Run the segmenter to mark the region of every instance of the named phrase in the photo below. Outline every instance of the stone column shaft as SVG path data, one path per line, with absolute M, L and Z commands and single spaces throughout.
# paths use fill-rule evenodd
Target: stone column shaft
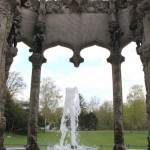
M 138 53 L 140 56 L 141 60 L 143 64 L 143 68 L 145 81 L 146 93 L 146 107 L 147 119 L 148 135 L 147 139 L 148 141 L 148 150 L 150 150 L 150 43 L 143 43 L 141 47 L 138 50 L 137 48 Z
M 33 54 L 30 58 L 29 56 L 29 61 L 32 62 L 32 76 L 31 83 L 30 100 L 29 117 L 28 137 L 28 143 L 27 150 L 39 150 L 38 144 L 37 143 L 37 139 L 38 123 L 38 119 L 39 101 L 40 83 L 41 69 L 41 65 L 46 62 L 46 60 L 43 55 L 44 54 L 34 53 Z
M 4 116 L 4 107 L 6 92 L 6 86 L 5 69 L 5 62 L 7 47 L 7 38 L 8 34 L 9 26 L 11 23 L 10 19 L 12 14 L 10 14 L 11 9 L 9 4 L 8 1 L 4 0 L 0 0 L 0 21 L 1 19 L 0 28 L 0 150 L 6 150 L 5 145 L 4 147 L 4 142 L 3 133 L 5 129 L 6 125 L 6 120 Z
M 148 134 L 147 141 L 148 139 L 148 150 L 150 150 L 150 1 L 148 0 L 143 0 L 138 6 L 138 10 L 142 18 L 143 24 L 143 42 L 141 46 L 142 47 L 137 48 L 137 52 L 140 56 L 141 60 L 143 64 L 143 68 L 145 80 L 146 94 L 146 106 L 147 118 Z
M 109 55 L 111 56 L 106 60 L 112 64 L 112 71 L 113 87 L 113 99 L 114 115 L 114 148 L 112 149 L 117 150 L 124 150 L 124 141 L 123 124 L 123 117 L 122 104 L 122 87 L 121 70 L 121 64 L 124 60 L 124 57 L 119 54 L 112 53 L 114 54 Z

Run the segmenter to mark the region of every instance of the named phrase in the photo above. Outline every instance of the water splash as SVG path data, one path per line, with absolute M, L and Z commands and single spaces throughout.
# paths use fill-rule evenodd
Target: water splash
M 60 130 L 62 135 L 60 140 L 60 144 L 52 147 L 53 146 L 48 146 L 47 150 L 73 150 L 71 149 L 80 150 L 96 150 L 96 148 L 87 147 L 81 146 L 79 146 L 77 142 L 77 138 L 76 134 L 77 134 L 78 121 L 78 117 L 81 111 L 80 104 L 78 89 L 79 88 L 75 87 L 73 88 L 66 88 L 66 95 L 64 107 L 63 114 L 61 121 L 61 123 Z M 65 144 L 65 139 L 66 135 L 70 135 L 71 143 L 71 145 L 67 144 Z
M 74 88 L 66 88 L 66 96 L 65 101 L 63 114 L 61 122 L 60 130 L 62 134 L 60 141 L 60 147 L 63 147 L 64 146 L 65 138 L 67 134 L 70 134 L 71 142 L 71 146 L 75 148 L 78 144 L 77 145 L 76 132 L 78 125 L 78 117 L 80 113 L 81 109 L 80 108 L 79 95 L 78 90 L 75 86 Z

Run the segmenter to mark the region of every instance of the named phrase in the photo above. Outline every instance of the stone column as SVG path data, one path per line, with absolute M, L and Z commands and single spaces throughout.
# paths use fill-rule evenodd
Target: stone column
M 32 62 L 32 74 L 31 83 L 30 100 L 29 114 L 28 137 L 28 141 L 27 150 L 39 150 L 39 148 L 37 143 L 37 139 L 38 121 L 38 117 L 39 103 L 39 99 L 40 83 L 41 69 L 41 65 L 46 62 L 46 60 L 43 55 L 44 54 L 37 53 L 33 53 L 32 56 L 29 57 L 29 61 Z
M 143 43 L 141 47 L 137 50 L 139 55 L 140 55 L 141 60 L 143 64 L 143 68 L 145 81 L 146 93 L 146 107 L 147 119 L 148 135 L 147 139 L 148 141 L 148 150 L 150 150 L 150 43 Z
M 140 56 L 141 60 L 143 64 L 143 68 L 145 80 L 146 94 L 146 105 L 147 119 L 148 135 L 147 139 L 148 141 L 148 150 L 150 150 L 150 1 L 148 0 L 143 0 L 138 6 L 138 11 L 140 14 L 142 18 L 143 26 L 142 44 L 140 47 L 137 47 L 137 52 Z
M 123 116 L 122 103 L 122 87 L 121 70 L 121 64 L 124 60 L 124 57 L 117 53 L 112 53 L 108 59 L 107 60 L 108 62 L 112 64 L 112 70 L 113 88 L 113 98 L 114 116 L 114 146 L 113 150 L 123 150 L 125 149 L 124 145 L 124 141 L 123 124 L 123 119 L 122 114 Z
M 8 30 L 10 29 L 9 26 L 11 24 L 11 20 L 10 19 L 12 14 L 10 13 L 11 11 L 10 5 L 9 5 L 8 1 L 4 0 L 0 0 L 0 21 L 1 19 L 0 28 L 0 150 L 6 150 L 5 145 L 4 147 L 4 142 L 3 133 L 5 129 L 6 124 L 6 120 L 4 116 L 4 107 L 6 92 L 6 87 L 5 70 L 5 62 L 7 47 L 7 42 Z

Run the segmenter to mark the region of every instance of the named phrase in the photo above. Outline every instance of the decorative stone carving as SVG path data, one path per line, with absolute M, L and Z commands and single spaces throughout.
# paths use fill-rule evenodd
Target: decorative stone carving
M 18 15 L 14 18 L 14 19 L 12 23 L 12 25 L 7 41 L 9 46 L 11 47 L 12 46 L 16 47 L 17 45 L 17 37 L 20 36 L 21 36 L 21 34 L 19 30 L 19 29 L 21 26 L 22 19 L 22 15 L 20 14 Z
M 81 1 L 77 0 L 67 1 L 67 3 L 62 1 L 58 1 L 50 0 L 46 2 L 46 10 L 47 14 L 58 13 L 66 13 L 70 12 L 89 13 L 106 13 L 110 12 L 109 7 L 109 2 L 107 1 Z
M 42 15 L 45 15 L 46 13 L 45 4 L 45 0 L 40 0 L 40 6 L 38 10 L 38 13 Z
M 39 0 L 30 0 L 31 4 L 31 7 L 30 7 L 32 11 L 37 12 L 38 12 L 38 11 L 40 4 Z
M 112 53 L 108 59 L 107 60 L 109 63 L 114 64 L 112 63 L 116 64 L 119 63 L 120 65 L 123 61 L 124 63 L 125 58 L 120 54 L 116 53 L 118 54 L 114 53 Z
M 18 49 L 15 47 L 11 47 L 7 50 L 6 57 L 5 70 L 5 76 L 6 80 L 7 80 L 10 68 L 13 61 L 13 58 L 17 55 Z
M 73 63 L 75 67 L 77 67 L 81 64 L 80 63 L 84 62 L 84 59 L 81 57 L 79 53 L 74 53 L 73 57 L 71 59 L 70 57 L 70 62 L 72 62 Z
M 144 64 L 150 62 L 150 43 L 143 43 L 141 47 L 137 49 L 137 53 L 140 55 L 142 63 Z
M 140 14 L 144 16 L 149 10 L 150 12 L 150 1 L 148 0 L 144 0 L 138 5 L 137 10 Z
M 98 13 L 100 12 L 107 13 L 109 12 L 109 4 L 108 6 L 109 3 L 108 2 L 98 1 L 92 1 L 84 4 L 82 9 L 83 11 L 83 12 Z
M 136 20 L 131 22 L 130 26 L 130 30 L 134 31 L 133 32 L 134 41 L 136 42 L 137 48 L 139 48 L 141 46 L 143 37 L 143 24 L 142 19 L 138 19 Z
M 111 21 L 109 24 L 109 29 L 110 37 L 109 42 L 113 49 L 113 52 L 118 53 L 120 53 L 120 41 L 121 35 L 122 37 L 124 33 L 122 32 L 119 26 L 118 22 L 114 21 Z
M 139 12 L 138 9 L 138 5 L 134 3 L 129 4 L 131 5 L 130 14 L 131 21 L 130 23 L 130 27 L 129 27 L 132 32 L 133 39 L 136 43 L 138 49 L 140 47 L 143 41 L 143 21 L 142 16 Z
M 42 55 L 43 51 L 43 42 L 45 38 L 44 34 L 45 28 L 45 23 L 39 21 L 35 26 L 35 34 L 33 38 L 33 49 L 31 49 L 28 51 L 35 53 L 41 53 Z
M 0 11 L 1 15 L 6 16 L 7 16 L 8 10 L 7 4 L 8 3 L 4 2 L 4 0 L 1 0 L 0 3 Z
M 47 1 L 46 4 L 46 12 L 47 14 L 56 13 L 63 13 L 64 12 L 62 8 L 63 4 L 63 2 L 61 1 Z
M 127 0 L 120 0 L 116 1 L 117 8 L 126 8 L 127 6 Z
M 30 0 L 21 0 L 21 5 L 22 7 L 26 7 L 27 8 L 31 6 L 31 4 Z

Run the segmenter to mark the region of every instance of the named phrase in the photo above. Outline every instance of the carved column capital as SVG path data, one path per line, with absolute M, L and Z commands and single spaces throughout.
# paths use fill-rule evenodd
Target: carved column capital
M 29 61 L 32 62 L 33 65 L 43 65 L 41 64 L 46 63 L 46 58 L 42 55 L 44 54 L 37 53 L 33 53 L 32 56 L 29 57 Z
M 107 62 L 111 63 L 112 64 L 116 64 L 120 63 L 121 65 L 122 61 L 123 63 L 125 59 L 121 54 L 113 53 L 112 53 L 108 59 L 107 57 Z

